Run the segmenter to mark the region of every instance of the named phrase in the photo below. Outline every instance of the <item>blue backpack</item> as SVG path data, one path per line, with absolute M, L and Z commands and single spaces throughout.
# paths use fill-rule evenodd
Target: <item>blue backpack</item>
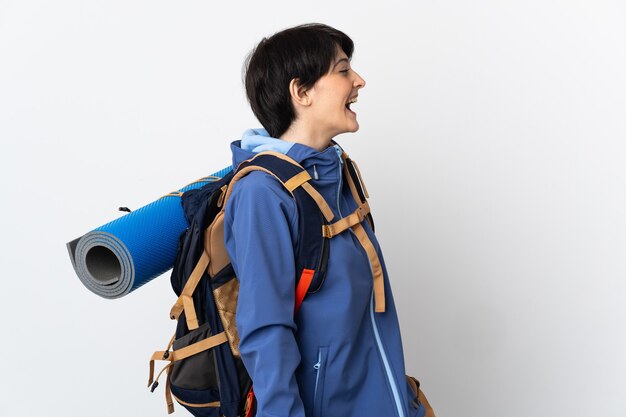
M 196 417 L 251 417 L 255 415 L 256 405 L 252 383 L 239 355 L 239 339 L 235 321 L 239 284 L 225 248 L 223 224 L 224 208 L 235 183 L 252 171 L 261 170 L 275 177 L 295 199 L 299 216 L 299 239 L 296 243 L 296 297 L 294 309 L 295 314 L 306 295 L 318 291 L 324 282 L 331 238 L 366 218 L 371 222 L 371 217 L 359 176 L 350 160 L 347 175 L 351 187 L 362 203 L 354 213 L 331 224 L 334 215 L 323 198 L 310 183 L 311 178 L 306 170 L 290 158 L 282 154 L 270 151 L 259 153 L 222 178 L 216 178 L 203 187 L 185 192 L 182 196 L 182 203 L 186 217 L 190 225 L 180 238 L 177 256 L 171 276 L 172 287 L 178 298 L 170 312 L 170 318 L 177 321 L 176 331 L 165 350 L 155 352 L 150 359 L 150 373 L 148 385 L 154 392 L 164 371 L 167 376 L 165 392 L 168 414 L 174 411 L 173 398 Z M 154 379 L 154 364 L 157 360 L 169 362 Z

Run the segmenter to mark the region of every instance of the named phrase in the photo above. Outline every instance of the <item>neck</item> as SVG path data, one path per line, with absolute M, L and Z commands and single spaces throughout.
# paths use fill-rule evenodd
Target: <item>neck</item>
M 310 126 L 306 126 L 305 124 L 294 121 L 286 132 L 281 135 L 280 138 L 285 141 L 299 143 L 308 146 L 317 150 L 322 151 L 330 145 L 332 137 L 315 130 Z

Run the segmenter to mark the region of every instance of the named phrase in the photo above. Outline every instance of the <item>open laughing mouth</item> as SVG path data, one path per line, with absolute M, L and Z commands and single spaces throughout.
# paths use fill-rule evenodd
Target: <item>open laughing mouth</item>
M 345 106 L 348 111 L 353 114 L 356 115 L 356 113 L 350 109 L 351 104 L 355 103 L 357 102 L 357 98 L 356 96 L 348 100 L 348 101 Z

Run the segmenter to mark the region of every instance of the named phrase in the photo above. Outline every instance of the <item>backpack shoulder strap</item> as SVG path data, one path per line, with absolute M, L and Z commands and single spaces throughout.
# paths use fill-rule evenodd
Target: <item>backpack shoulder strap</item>
M 384 274 L 382 266 L 375 247 L 364 228 L 359 222 L 353 226 L 353 231 L 366 252 L 369 259 L 373 274 L 374 284 L 375 312 L 384 312 L 386 308 L 385 304 L 384 281 Z M 365 216 L 374 231 L 374 225 L 372 217 L 367 204 L 368 193 L 363 182 L 357 165 L 344 151 L 341 156 L 344 162 L 344 173 L 350 189 L 357 204 L 361 204 L 357 210 L 365 205 L 367 212 Z
M 224 201 L 224 206 L 229 197 L 236 182 L 246 175 L 255 170 L 261 170 L 273 176 L 296 198 L 298 198 L 294 193 L 295 190 L 301 187 L 313 200 L 328 222 L 332 221 L 334 214 L 319 192 L 313 188 L 309 182 L 311 178 L 307 171 L 291 158 L 278 152 L 272 151 L 265 151 L 255 155 L 254 157 L 241 163 L 237 168 L 234 176 L 229 185 Z
M 367 200 L 369 195 L 361 176 L 358 165 L 343 151 L 341 157 L 344 162 L 344 172 L 351 192 L 357 204 L 367 204 Z M 375 229 L 373 219 L 369 209 L 365 217 L 368 221 L 373 230 Z
M 298 240 L 295 245 L 297 274 L 296 281 L 296 296 L 294 312 L 298 310 L 307 293 L 316 292 L 323 283 L 326 273 L 330 236 L 325 236 L 321 231 L 335 218 L 328 204 L 321 195 L 310 183 L 311 178 L 309 174 L 304 168 L 291 158 L 278 152 L 266 151 L 258 154 L 239 165 L 226 193 L 222 208 L 223 210 L 236 182 L 251 172 L 259 170 L 268 173 L 278 180 L 283 186 L 294 198 L 298 211 Z

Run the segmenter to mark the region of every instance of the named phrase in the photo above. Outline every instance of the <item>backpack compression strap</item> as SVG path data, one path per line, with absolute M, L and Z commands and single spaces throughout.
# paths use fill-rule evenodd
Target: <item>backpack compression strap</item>
M 173 306 L 170 311 L 170 318 L 176 321 L 184 310 L 188 329 L 191 330 L 197 329 L 199 326 L 193 300 L 193 294 L 198 284 L 209 264 L 209 257 L 205 248 L 203 248 L 201 256 L 188 279 L 179 297 Z

